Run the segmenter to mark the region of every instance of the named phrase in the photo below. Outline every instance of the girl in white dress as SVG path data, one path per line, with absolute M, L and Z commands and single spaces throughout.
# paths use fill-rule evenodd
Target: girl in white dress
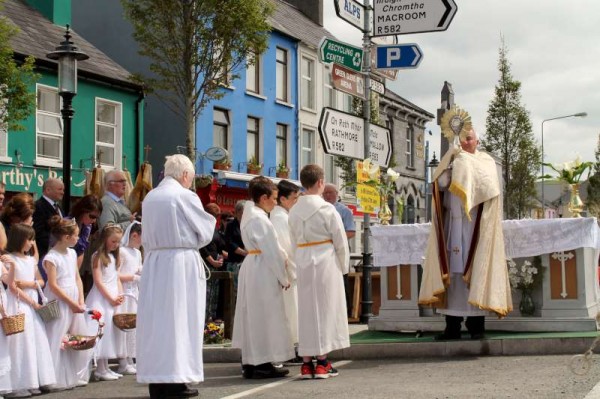
M 86 302 L 87 307 L 102 312 L 102 320 L 105 324 L 104 329 L 104 336 L 96 343 L 95 354 L 97 358 L 97 367 L 94 374 L 97 379 L 106 381 L 119 379 L 123 375 L 113 372 L 108 366 L 108 359 L 125 357 L 125 333 L 115 327 L 112 321 L 115 310 L 123 301 L 123 289 L 118 276 L 118 270 L 120 263 L 119 246 L 123 233 L 120 226 L 112 224 L 107 224 L 102 231 L 100 238 L 100 246 L 92 258 L 92 272 L 94 284 L 88 295 Z
M 2 331 L 0 331 L 0 395 L 6 394 L 12 390 L 10 379 L 10 374 L 11 364 L 10 355 L 8 349 L 8 339 Z M 8 281 L 8 271 L 2 263 L 0 263 L 0 279 L 3 282 Z M 6 307 L 7 301 L 7 295 L 3 285 L 0 281 L 0 296 L 2 296 L 2 302 Z
M 64 389 L 86 385 L 89 378 L 89 364 L 93 354 L 92 350 L 77 350 L 61 349 L 66 334 L 85 335 L 87 330 L 84 313 L 85 307 L 82 282 L 78 270 L 76 252 L 70 248 L 78 242 L 79 234 L 79 229 L 74 219 L 62 219 L 59 215 L 54 215 L 49 222 L 51 233 L 56 243 L 43 259 L 43 266 L 49 279 L 45 290 L 48 300 L 58 300 L 60 311 L 60 317 L 46 323 L 46 330 L 56 373 L 56 385 L 51 388 L 55 390 Z
M 138 286 L 142 269 L 142 255 L 139 249 L 141 246 L 141 223 L 137 221 L 133 221 L 126 230 L 121 240 L 120 254 L 121 264 L 119 271 L 119 277 L 123 286 L 124 293 L 135 297 L 135 299 L 128 296 L 124 296 L 124 301 L 119 310 L 120 313 L 137 313 L 137 300 L 139 296 L 139 290 Z M 125 374 L 135 374 L 136 370 L 133 359 L 135 356 L 136 345 L 135 344 L 135 330 L 126 332 L 126 358 L 119 359 L 119 366 L 118 373 Z
M 11 255 L 3 255 L 0 259 L 9 267 L 8 284 L 10 289 L 7 296 L 8 308 L 8 314 L 13 315 L 19 311 L 25 313 L 25 327 L 23 332 L 7 337 L 12 366 L 10 373 L 13 392 L 11 397 L 24 397 L 39 393 L 39 388 L 50 386 L 56 383 L 55 371 L 43 321 L 35 311 L 39 306 L 36 282 L 43 287 L 44 282 L 39 273 L 37 266 L 37 251 L 34 245 L 35 232 L 31 226 L 19 223 L 11 226 L 8 237 L 7 250 Z M 28 254 L 33 247 L 34 257 Z

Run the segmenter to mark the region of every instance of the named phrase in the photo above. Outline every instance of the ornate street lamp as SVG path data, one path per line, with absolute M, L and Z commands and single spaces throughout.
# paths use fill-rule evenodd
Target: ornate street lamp
M 89 56 L 78 49 L 71 40 L 71 35 L 69 25 L 66 25 L 66 29 L 65 38 L 55 50 L 46 56 L 50 59 L 58 61 L 58 90 L 62 100 L 62 104 L 61 113 L 63 121 L 63 152 L 62 157 L 64 190 L 63 207 L 65 212 L 69 213 L 70 209 L 71 185 L 71 123 L 74 113 L 72 106 L 72 100 L 77 92 L 77 61 L 87 60 Z
M 541 184 L 542 194 L 542 219 L 545 219 L 545 199 L 544 182 L 545 180 L 543 176 L 545 175 L 544 170 L 544 123 L 548 121 L 567 118 L 572 117 L 586 117 L 588 113 L 584 112 L 580 112 L 578 113 L 546 119 L 542 121 L 541 130 L 541 160 L 542 164 L 541 169 L 542 180 Z

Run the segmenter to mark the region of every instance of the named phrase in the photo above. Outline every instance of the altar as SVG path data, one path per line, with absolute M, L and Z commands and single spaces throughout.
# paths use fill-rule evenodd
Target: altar
M 600 230 L 596 218 L 566 218 L 568 219 L 508 220 L 503 222 L 506 256 L 519 265 L 540 255 L 543 272 L 542 283 L 534 289 L 533 297 L 536 308 L 534 316 L 524 317 L 519 313 L 520 292 L 513 290 L 513 311 L 501 321 L 493 314 L 486 318 L 486 329 L 510 331 L 591 331 L 599 329 L 595 317 L 600 311 L 600 293 L 598 269 L 598 258 L 600 247 Z M 431 308 L 418 306 L 418 293 L 422 271 L 421 266 L 430 229 L 429 224 L 371 226 L 374 266 L 381 268 L 381 305 L 378 316 L 369 321 L 369 330 L 406 331 L 442 331 L 445 325 L 443 316 Z

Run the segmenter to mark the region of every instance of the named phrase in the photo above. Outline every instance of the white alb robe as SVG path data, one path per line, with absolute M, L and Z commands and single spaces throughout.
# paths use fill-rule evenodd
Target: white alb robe
M 345 348 L 350 346 L 343 275 L 349 271 L 349 253 L 346 235 L 341 218 L 333 205 L 316 195 L 306 195 L 300 197 L 289 213 L 290 234 L 294 259 L 297 269 L 299 341 L 298 352 L 300 356 L 324 355 L 333 350 Z M 333 242 L 301 247 L 298 244 L 323 242 L 329 239 Z
M 283 293 L 286 316 L 287 316 L 292 342 L 298 344 L 298 309 L 297 286 L 297 277 L 296 266 L 292 258 L 292 247 L 288 222 L 288 211 L 279 205 L 274 207 L 269 216 L 277 234 L 279 244 L 283 248 L 286 253 L 288 258 L 286 268 L 287 277 L 291 287 Z
M 282 286 L 287 286 L 288 282 L 285 267 L 287 255 L 278 242 L 275 230 L 265 211 L 258 207 L 251 201 L 246 201 L 240 226 L 243 241 L 246 251 L 261 250 L 260 254 L 248 254 L 242 263 L 238 280 L 238 292 L 232 341 L 232 347 L 241 348 L 243 364 L 256 365 L 269 362 L 282 362 L 295 356 L 285 311 Z
M 214 217 L 205 212 L 197 194 L 185 188 L 172 177 L 165 177 L 163 181 L 145 197 L 142 206 L 143 222 L 142 242 L 145 252 L 144 271 L 141 278 L 137 320 L 137 381 L 141 383 L 196 383 L 204 380 L 202 354 L 206 288 L 206 277 L 199 250 L 211 241 L 216 223 Z

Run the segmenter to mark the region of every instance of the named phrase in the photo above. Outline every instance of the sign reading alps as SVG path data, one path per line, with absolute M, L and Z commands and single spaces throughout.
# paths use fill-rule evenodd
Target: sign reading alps
M 358 72 L 362 71 L 363 54 L 363 50 L 346 43 L 336 41 L 325 37 L 321 40 L 319 56 L 321 61 L 325 63 L 335 63 L 341 65 Z
M 406 34 L 439 31 L 443 31 L 447 29 L 457 11 L 457 6 L 454 0 L 422 0 L 418 1 L 410 0 L 374 0 L 373 36 L 380 36 Z

